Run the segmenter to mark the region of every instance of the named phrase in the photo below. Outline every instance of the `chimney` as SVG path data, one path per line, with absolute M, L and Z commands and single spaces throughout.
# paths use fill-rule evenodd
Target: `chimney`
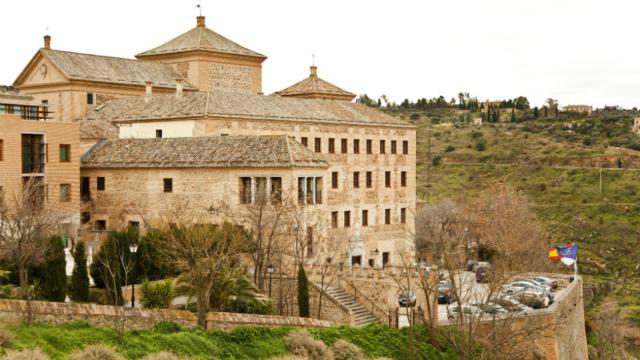
M 203 16 L 197 16 L 197 27 L 205 27 L 205 17 Z
M 150 81 L 146 81 L 146 89 L 145 102 L 149 102 L 152 96 L 152 82 Z
M 46 49 L 50 49 L 51 41 L 51 36 L 49 35 L 44 35 L 44 48 Z
M 176 98 L 178 98 L 182 97 L 183 91 L 183 83 L 182 79 L 178 78 L 177 80 L 176 78 Z
M 317 66 L 313 65 L 310 68 L 310 77 L 317 77 Z

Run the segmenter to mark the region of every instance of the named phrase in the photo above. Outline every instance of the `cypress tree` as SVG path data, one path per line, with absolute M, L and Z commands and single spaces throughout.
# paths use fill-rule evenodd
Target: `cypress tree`
M 534 118 L 537 119 L 539 118 L 539 110 L 537 106 L 535 107 L 534 108 Z
M 48 246 L 45 252 L 45 262 L 43 267 L 42 282 L 41 288 L 42 290 L 42 296 L 49 301 L 64 302 L 66 293 L 66 284 L 67 280 L 66 273 L 66 265 L 63 239 L 57 235 L 50 238 Z
M 511 123 L 515 123 L 517 122 L 516 115 L 514 111 L 512 111 L 511 116 Z
M 298 273 L 298 290 L 297 297 L 299 309 L 299 317 L 310 317 L 309 292 L 308 284 L 308 280 L 304 268 L 300 263 Z
M 89 280 L 87 266 L 86 248 L 83 242 L 78 242 L 75 247 L 74 254 L 74 261 L 75 263 L 72 275 L 70 294 L 72 300 L 82 302 L 87 302 L 89 299 Z

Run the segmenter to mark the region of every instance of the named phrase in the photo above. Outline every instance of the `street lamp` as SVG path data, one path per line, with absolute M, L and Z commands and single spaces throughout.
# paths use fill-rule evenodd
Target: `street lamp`
M 269 275 L 269 298 L 273 297 L 272 296 L 272 275 L 274 271 L 274 268 L 272 264 L 269 264 L 267 268 L 267 271 Z
M 129 245 L 129 249 L 131 254 L 134 254 L 134 265 L 135 263 L 135 255 L 137 252 L 138 248 L 138 244 L 137 243 L 133 243 Z M 134 308 L 135 306 L 135 281 L 132 281 L 131 287 L 132 285 L 131 303 L 131 307 Z

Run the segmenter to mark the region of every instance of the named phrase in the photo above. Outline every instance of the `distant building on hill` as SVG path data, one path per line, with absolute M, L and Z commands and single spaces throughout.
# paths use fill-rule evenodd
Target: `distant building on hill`
M 588 105 L 567 105 L 562 108 L 563 113 L 564 112 L 583 113 L 589 114 L 590 116 L 593 110 L 592 106 Z
M 640 117 L 636 117 L 635 119 L 634 117 L 634 123 L 632 128 L 632 132 L 636 134 L 640 134 Z

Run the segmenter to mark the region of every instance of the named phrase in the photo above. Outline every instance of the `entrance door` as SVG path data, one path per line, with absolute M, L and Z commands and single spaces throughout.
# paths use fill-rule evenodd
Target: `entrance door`
M 351 265 L 353 266 L 357 265 L 361 266 L 362 265 L 361 263 L 362 257 L 360 256 L 352 256 L 351 259 Z

